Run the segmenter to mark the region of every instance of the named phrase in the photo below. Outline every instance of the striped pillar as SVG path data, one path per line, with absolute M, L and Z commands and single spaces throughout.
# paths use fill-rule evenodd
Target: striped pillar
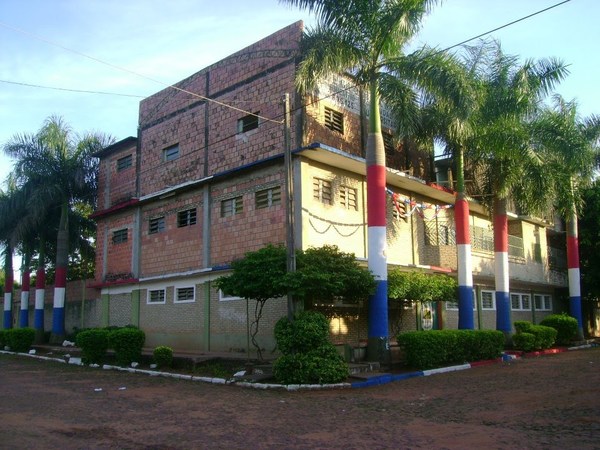
M 577 339 L 583 340 L 583 319 L 581 301 L 580 274 L 579 259 L 579 251 L 577 227 L 577 218 L 574 214 L 567 225 L 567 253 L 568 277 L 570 304 L 570 315 L 576 319 L 578 324 Z
M 30 274 L 28 270 L 24 270 L 22 274 L 22 279 L 21 300 L 19 320 L 19 327 L 24 328 L 29 326 L 29 308 L 30 286 Z
M 371 358 L 376 357 L 381 360 L 387 357 L 383 354 L 389 350 L 387 281 L 386 232 L 386 184 L 385 153 L 376 151 L 374 155 L 367 159 L 367 205 L 368 241 L 368 267 L 374 276 L 377 284 L 375 293 L 369 298 L 368 336 Z M 368 138 L 373 148 L 383 148 L 383 141 L 381 133 L 370 133 Z
M 474 329 L 473 300 L 473 288 L 472 265 L 469 222 L 469 210 L 468 203 L 460 193 L 455 203 L 456 242 L 457 246 L 458 270 L 458 300 L 459 310 L 458 329 Z
M 12 328 L 12 302 L 13 280 L 12 270 L 11 272 L 7 273 L 6 274 L 4 293 L 4 309 L 3 328 L 8 329 Z
M 53 322 L 52 331 L 53 335 L 57 337 L 64 336 L 65 333 L 64 328 L 65 313 L 64 309 L 65 303 L 66 279 L 66 267 L 57 267 L 56 269 L 54 294 L 53 315 Z
M 497 311 L 496 316 L 496 329 L 508 334 L 512 331 L 509 286 L 508 246 L 508 222 L 505 208 L 500 212 L 495 212 L 494 217 L 494 237 L 495 259 L 495 289 L 496 307 Z
M 34 328 L 39 332 L 44 333 L 44 318 L 45 284 L 45 271 L 43 267 L 37 269 L 36 276 L 35 303 L 34 318 Z

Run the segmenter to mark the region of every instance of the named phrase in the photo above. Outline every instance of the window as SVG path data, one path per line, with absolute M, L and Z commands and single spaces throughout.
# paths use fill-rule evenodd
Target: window
M 165 231 L 165 218 L 166 217 L 162 216 L 161 217 L 151 218 L 149 221 L 149 234 L 153 234 Z
M 166 162 L 175 160 L 179 158 L 179 146 L 180 145 L 176 144 L 163 150 L 163 160 Z
M 358 210 L 357 199 L 357 190 L 354 188 L 346 186 L 341 186 L 340 188 L 339 197 L 340 205 L 346 209 L 351 210 Z
M 281 204 L 281 186 L 275 186 L 275 187 L 259 191 L 257 191 L 255 195 L 256 209 L 260 209 L 269 207 Z
M 511 304 L 511 310 L 516 310 L 531 311 L 531 299 L 529 294 L 522 294 L 518 293 L 512 294 L 511 292 L 510 296 Z
M 165 302 L 165 292 L 164 288 L 159 290 L 149 290 L 148 293 L 147 303 L 150 304 L 164 304 Z
M 184 287 L 182 288 L 176 288 L 176 296 L 175 303 L 189 303 L 195 301 L 195 287 Z
M 325 122 L 325 126 L 330 129 L 337 132 L 343 134 L 344 132 L 343 114 L 327 107 L 326 106 L 324 110 Z
M 322 203 L 330 205 L 332 204 L 332 190 L 330 181 L 318 178 L 313 178 L 313 198 L 317 200 Z
M 243 205 L 242 196 L 238 196 L 240 197 L 236 197 L 224 200 L 221 203 L 221 217 L 227 217 L 242 213 L 243 211 Z
M 114 231 L 113 230 L 112 240 L 113 244 L 118 244 L 122 243 L 127 242 L 128 238 L 128 230 L 129 229 L 126 228 Z
M 534 298 L 535 309 L 541 311 L 551 311 L 552 309 L 552 299 L 551 295 L 543 294 L 536 294 L 535 293 Z
M 481 293 L 481 306 L 482 310 L 495 310 L 495 292 L 493 291 L 486 291 L 482 290 Z
M 231 296 L 227 294 L 223 293 L 223 291 L 219 290 L 219 301 L 229 301 L 240 300 L 243 298 L 235 296 Z
M 260 112 L 256 112 L 248 115 L 238 120 L 238 125 L 237 133 L 244 133 L 254 129 L 258 128 L 259 122 L 258 116 Z
M 459 309 L 459 304 L 458 302 L 446 301 L 446 310 L 458 311 Z M 472 291 L 473 299 L 472 303 L 474 312 L 477 308 L 475 298 L 476 293 L 474 289 Z
M 121 171 L 126 169 L 132 166 L 132 156 L 131 154 L 117 160 L 117 171 Z
M 183 211 L 179 211 L 177 215 L 177 226 L 182 227 L 194 225 L 197 223 L 197 214 L 196 207 L 192 209 L 185 210 Z

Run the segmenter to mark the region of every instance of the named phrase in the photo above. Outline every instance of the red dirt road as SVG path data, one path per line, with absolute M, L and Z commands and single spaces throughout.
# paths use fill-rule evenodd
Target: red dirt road
M 269 391 L 215 385 L 65 365 L 9 355 L 0 355 L 0 449 L 189 449 L 214 448 L 238 449 L 271 448 L 322 448 L 531 449 L 600 449 L 600 347 L 480 367 L 464 371 L 410 379 L 372 388 L 299 392 Z

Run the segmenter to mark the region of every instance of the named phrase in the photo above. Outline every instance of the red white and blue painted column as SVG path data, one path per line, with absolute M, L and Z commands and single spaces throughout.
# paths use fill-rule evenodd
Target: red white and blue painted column
M 23 328 L 29 326 L 29 308 L 30 286 L 30 274 L 28 268 L 23 268 L 22 277 L 21 299 L 19 319 L 19 327 Z
M 580 267 L 577 225 L 577 217 L 574 213 L 567 224 L 567 253 L 568 275 L 570 306 L 570 315 L 576 319 L 578 323 L 578 327 L 577 336 L 579 340 L 583 339 L 583 319 L 581 301 Z
M 12 328 L 12 305 L 13 283 L 13 279 L 12 266 L 11 270 L 6 272 L 5 284 L 4 291 L 4 307 L 3 328 L 8 329 Z
M 474 329 L 473 298 L 473 288 L 472 265 L 470 236 L 469 217 L 469 208 L 468 203 L 463 194 L 459 192 L 455 205 L 455 217 L 458 271 L 458 300 L 459 310 L 458 329 Z
M 506 205 L 505 200 L 501 199 L 494 202 L 494 238 L 495 260 L 495 278 L 496 320 L 496 329 L 505 333 L 505 335 L 509 335 L 512 331 L 509 286 L 508 244 L 508 220 L 506 212 Z
M 34 319 L 34 327 L 36 331 L 43 333 L 44 331 L 44 312 L 45 290 L 45 271 L 44 267 L 37 268 L 36 277 L 35 302 Z
M 65 313 L 64 309 L 65 305 L 66 283 L 67 268 L 62 266 L 56 268 L 54 296 L 53 313 L 53 322 L 52 333 L 56 336 L 64 336 L 65 332 L 64 325 Z
M 370 87 L 370 103 L 369 132 L 367 145 L 366 166 L 367 183 L 368 267 L 376 280 L 376 290 L 369 300 L 368 331 L 368 357 L 372 360 L 387 361 L 389 350 L 388 315 L 387 259 L 386 252 L 387 247 L 386 226 L 386 203 L 387 205 L 385 154 L 383 139 L 381 132 L 381 126 L 379 106 L 379 94 L 376 83 L 372 83 Z

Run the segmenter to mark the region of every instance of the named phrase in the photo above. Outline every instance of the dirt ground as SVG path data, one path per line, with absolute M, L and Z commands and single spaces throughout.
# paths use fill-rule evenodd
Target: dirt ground
M 462 371 L 410 379 L 372 388 L 294 392 L 257 390 L 88 368 L 31 359 L 23 356 L 0 355 L 0 449 L 191 449 L 218 448 L 235 449 L 274 448 L 463 449 L 596 449 L 600 448 L 600 347 L 484 366 Z

